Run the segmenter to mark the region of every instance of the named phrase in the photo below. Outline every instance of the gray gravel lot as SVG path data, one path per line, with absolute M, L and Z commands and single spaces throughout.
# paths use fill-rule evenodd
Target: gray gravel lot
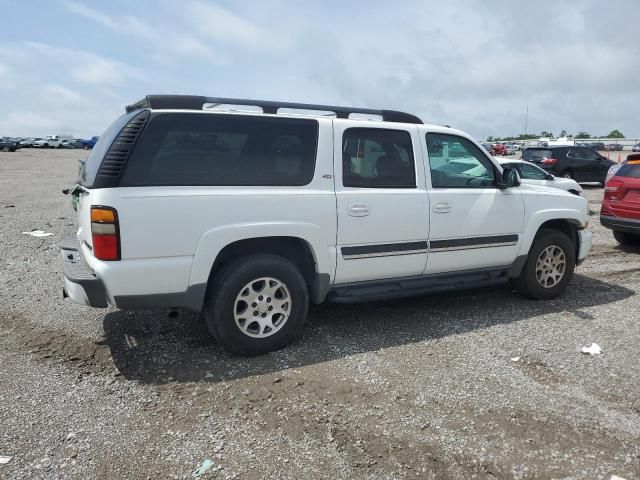
M 303 337 L 287 349 L 257 358 L 236 358 L 220 348 L 195 316 L 183 312 L 94 310 L 62 300 L 60 264 L 56 242 L 76 231 L 75 213 L 61 191 L 73 178 L 84 151 L 22 150 L 15 153 L 0 153 L 0 408 L 0 455 L 13 457 L 0 468 L 0 478 L 187 478 L 207 457 L 216 463 L 202 478 L 330 478 L 579 479 L 640 478 L 640 413 L 639 324 L 640 252 L 621 248 L 597 221 L 602 188 L 587 187 L 595 236 L 592 254 L 579 269 L 565 297 L 545 303 L 525 300 L 503 287 L 396 301 L 344 306 L 328 304 L 313 308 Z M 585 356 L 578 351 L 594 341 L 604 349 L 601 356 Z M 53 237 L 33 238 L 20 233 L 36 229 L 54 233 Z

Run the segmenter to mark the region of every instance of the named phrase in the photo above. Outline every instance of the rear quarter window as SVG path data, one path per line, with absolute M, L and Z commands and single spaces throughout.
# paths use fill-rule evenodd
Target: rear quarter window
M 128 122 L 141 111 L 137 110 L 124 115 L 115 120 L 99 138 L 81 169 L 79 183 L 88 188 L 93 186 L 101 164 L 104 157 L 114 141 L 120 132 Z
M 120 186 L 300 186 L 308 184 L 312 180 L 315 168 L 318 131 L 318 124 L 316 120 L 233 115 L 179 113 L 159 113 L 152 116 L 126 166 Z

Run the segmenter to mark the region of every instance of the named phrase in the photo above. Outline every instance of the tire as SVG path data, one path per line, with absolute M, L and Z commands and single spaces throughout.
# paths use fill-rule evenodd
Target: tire
M 628 232 L 617 231 L 613 230 L 613 235 L 617 242 L 623 245 L 640 246 L 640 235 L 636 235 L 627 233 Z
M 525 297 L 538 300 L 556 298 L 564 292 L 572 277 L 575 267 L 575 244 L 563 233 L 556 230 L 542 229 L 535 238 L 524 267 L 520 275 L 513 283 L 516 291 Z M 557 254 L 561 250 L 565 261 L 562 272 L 546 263 L 544 259 L 549 257 L 549 253 Z M 554 278 L 545 274 L 549 271 L 558 274 L 562 273 L 561 277 Z M 539 272 L 542 280 L 538 279 Z M 546 252 L 544 258 L 542 252 Z M 551 257 L 552 260 L 559 257 Z M 547 286 L 543 286 L 543 281 Z
M 4 146 L 3 149 L 4 152 L 10 152 L 11 150 L 9 146 Z
M 563 171 L 561 176 L 564 178 L 573 179 L 575 179 L 574 178 L 573 174 L 571 170 L 566 170 L 564 171 Z
M 49 144 L 47 143 L 46 142 L 43 146 L 43 148 L 49 148 Z
M 299 270 L 292 262 L 279 256 L 270 254 L 258 254 L 240 258 L 227 264 L 210 280 L 202 313 L 207 326 L 215 338 L 226 348 L 235 353 L 248 356 L 259 355 L 282 348 L 292 342 L 301 331 L 306 320 L 309 298 L 306 282 Z M 267 281 L 273 290 L 271 295 L 267 293 L 257 297 L 267 285 Z M 268 313 L 274 308 L 280 312 Z M 275 286 L 273 282 L 279 282 L 281 286 Z M 262 317 L 264 324 L 260 323 Z

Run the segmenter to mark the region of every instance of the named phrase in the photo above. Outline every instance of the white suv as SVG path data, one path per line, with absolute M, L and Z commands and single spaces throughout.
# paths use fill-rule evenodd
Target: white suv
M 529 298 L 550 299 L 562 294 L 570 280 L 576 264 L 587 256 L 591 245 L 586 199 L 555 189 L 521 184 L 516 170 L 504 169 L 466 133 L 448 127 L 427 125 L 411 114 L 394 111 L 190 96 L 149 96 L 132 106 L 106 130 L 82 168 L 81 177 L 74 191 L 80 226 L 76 237 L 60 244 L 64 265 L 64 294 L 75 302 L 101 308 L 110 304 L 122 308 L 181 307 L 201 312 L 212 333 L 227 348 L 248 356 L 284 347 L 301 331 L 310 301 L 359 302 L 512 282 L 518 291 Z

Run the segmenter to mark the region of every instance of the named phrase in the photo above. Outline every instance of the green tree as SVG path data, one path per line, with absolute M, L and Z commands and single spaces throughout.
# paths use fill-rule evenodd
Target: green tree
M 607 138 L 625 138 L 624 136 L 619 130 L 615 129 L 616 130 L 612 130 L 606 137 Z
M 488 136 L 490 137 L 487 137 L 486 141 L 489 142 L 493 142 L 494 140 L 493 136 Z
M 583 131 L 579 131 L 576 136 L 575 138 L 580 139 L 587 139 L 591 138 L 591 135 L 587 132 Z
M 554 136 L 552 132 L 544 131 L 543 131 L 540 133 L 540 137 L 549 137 L 553 138 Z
M 563 129 L 560 134 L 560 137 L 567 137 L 567 131 Z

